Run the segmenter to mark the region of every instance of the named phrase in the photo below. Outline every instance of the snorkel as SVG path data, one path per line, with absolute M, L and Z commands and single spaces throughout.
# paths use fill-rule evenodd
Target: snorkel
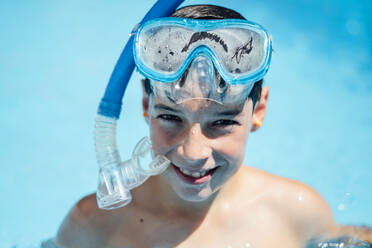
M 96 193 L 98 207 L 102 209 L 115 209 L 127 205 L 132 199 L 130 191 L 131 189 L 140 185 L 150 176 L 162 173 L 169 166 L 169 161 L 163 156 L 159 155 L 153 159 L 151 153 L 152 149 L 151 144 L 148 138 L 143 138 L 136 146 L 130 159 L 123 162 L 122 163 L 116 142 L 116 123 L 120 116 L 122 101 L 124 95 L 135 66 L 133 55 L 133 45 L 134 35 L 140 26 L 148 20 L 160 17 L 169 16 L 185 0 L 158 0 L 141 21 L 132 31 L 129 39 L 123 51 L 120 56 L 111 76 L 104 95 L 99 105 L 96 118 L 94 135 L 96 155 L 99 167 L 99 174 L 97 194 Z

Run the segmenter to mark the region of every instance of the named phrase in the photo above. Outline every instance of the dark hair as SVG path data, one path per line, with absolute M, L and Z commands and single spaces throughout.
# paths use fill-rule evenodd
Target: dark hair
M 194 19 L 241 19 L 246 20 L 242 15 L 235 11 L 230 9 L 219 6 L 213 5 L 189 5 L 191 6 L 186 6 L 176 10 L 171 16 L 172 17 L 176 17 Z
M 186 6 L 176 10 L 170 17 L 176 17 L 194 19 L 240 19 L 247 20 L 242 15 L 235 11 L 224 7 L 213 5 L 189 5 L 191 6 Z M 253 107 L 254 107 L 258 99 L 260 98 L 263 81 L 263 78 L 255 83 L 248 97 L 252 99 Z M 144 85 L 146 93 L 150 94 L 152 90 L 151 89 L 150 82 L 149 78 L 144 80 Z

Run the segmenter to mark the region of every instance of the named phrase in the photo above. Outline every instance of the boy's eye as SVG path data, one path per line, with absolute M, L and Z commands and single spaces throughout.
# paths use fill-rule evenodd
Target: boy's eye
M 233 120 L 223 119 L 222 120 L 218 120 L 213 122 L 212 125 L 216 127 L 220 126 L 222 127 L 236 125 L 240 125 L 237 121 Z
M 167 114 L 161 114 L 159 115 L 155 118 L 160 119 L 165 121 L 176 122 L 181 122 L 182 120 L 181 118 L 175 115 Z

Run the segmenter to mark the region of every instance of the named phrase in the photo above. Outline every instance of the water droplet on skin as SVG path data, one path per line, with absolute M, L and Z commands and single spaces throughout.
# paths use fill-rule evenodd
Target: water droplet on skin
M 303 199 L 303 193 L 300 193 L 298 196 L 298 201 L 302 201 Z

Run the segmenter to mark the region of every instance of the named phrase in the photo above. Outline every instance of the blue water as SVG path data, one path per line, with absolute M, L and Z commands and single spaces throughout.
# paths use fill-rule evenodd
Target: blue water
M 114 65 L 128 37 L 128 33 L 154 1 L 150 0 L 134 1 L 94 1 L 1 0 L 0 5 L 0 162 L 1 166 L 0 181 L 0 247 L 37 242 L 54 235 L 61 221 L 71 206 L 81 197 L 95 191 L 97 174 L 93 142 L 93 127 L 96 109 Z M 372 182 L 371 156 L 372 126 L 372 16 L 372 2 L 368 0 L 279 0 L 229 0 L 203 1 L 189 0 L 187 4 L 210 3 L 225 6 L 238 10 L 249 19 L 265 26 L 273 36 L 275 50 L 271 68 L 265 83 L 271 87 L 270 102 L 267 117 L 261 130 L 249 137 L 245 163 L 281 175 L 303 181 L 316 189 L 327 199 L 339 223 L 372 225 Z M 147 128 L 142 118 L 139 77 L 137 73 L 132 80 L 126 96 L 119 128 L 118 142 L 123 158 L 127 157 L 138 139 L 147 134 Z

